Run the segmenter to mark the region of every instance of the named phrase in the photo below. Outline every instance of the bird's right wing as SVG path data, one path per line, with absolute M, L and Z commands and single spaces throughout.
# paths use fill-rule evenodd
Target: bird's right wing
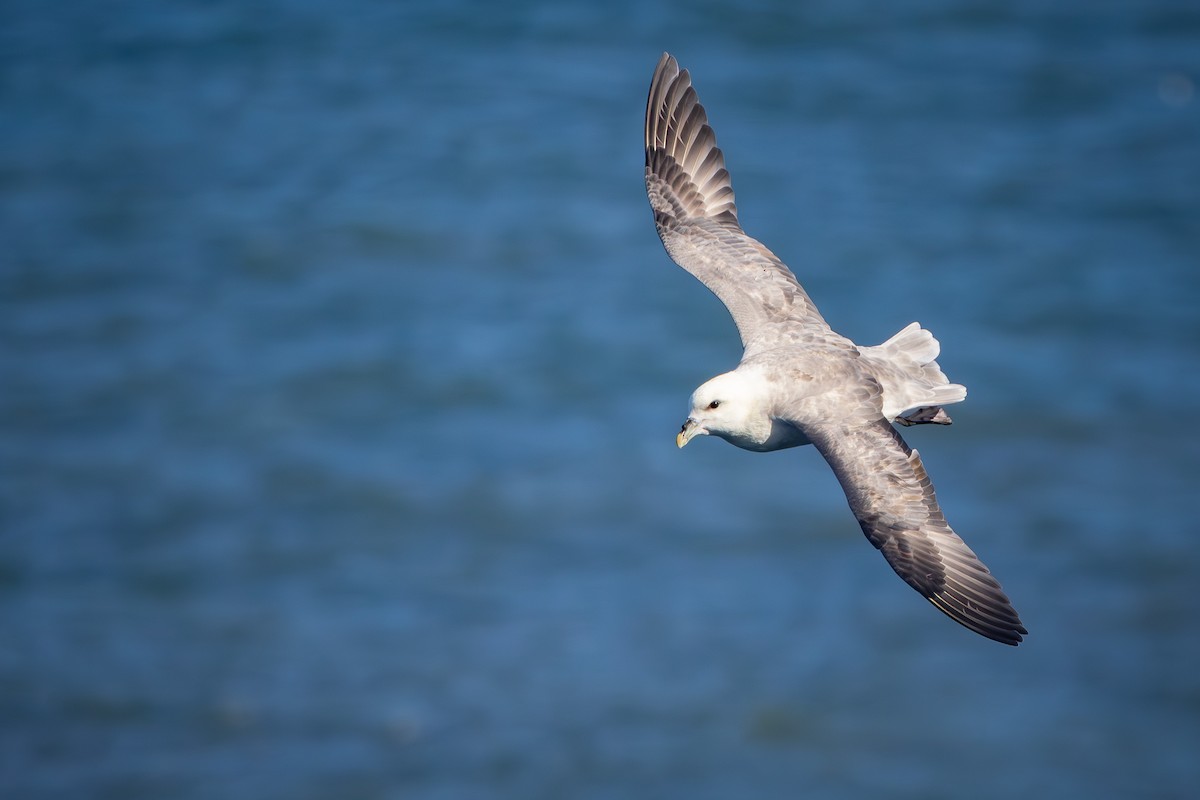
M 645 179 L 657 229 L 671 258 L 707 286 L 726 305 L 739 331 L 744 346 L 760 332 L 763 324 L 774 322 L 806 323 L 828 331 L 828 326 L 791 271 L 765 246 L 743 232 L 738 221 L 734 197 L 724 158 L 686 70 L 681 71 L 675 59 L 665 52 L 654 74 L 648 98 L 645 127 L 646 168 Z
M 890 423 L 881 418 L 869 423 L 838 422 L 806 427 L 806 433 L 831 466 L 865 535 L 903 580 L 951 618 L 984 637 L 1015 646 L 1027 632 L 1000 585 L 976 555 L 949 526 L 939 506 L 932 485 L 917 452 L 910 449 Z

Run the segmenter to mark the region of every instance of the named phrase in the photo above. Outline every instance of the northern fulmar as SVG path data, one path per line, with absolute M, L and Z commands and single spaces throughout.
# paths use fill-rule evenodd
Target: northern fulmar
M 646 187 L 657 230 L 670 257 L 709 288 L 728 307 L 745 350 L 737 367 L 702 384 L 691 396 L 690 412 L 676 440 L 680 449 L 698 435 L 715 435 L 739 447 L 760 452 L 813 444 L 832 468 L 867 539 L 906 583 L 955 621 L 986 638 L 1016 646 L 1027 632 L 996 578 L 947 523 L 918 452 L 907 445 L 893 424 L 951 424 L 943 406 L 965 399 L 965 387 L 950 382 L 935 362 L 941 347 L 930 333 L 913 322 L 883 344 L 862 347 L 832 330 L 788 267 L 771 251 L 741 229 L 724 157 L 688 74 L 665 52 L 656 68 L 650 88 L 645 119 Z

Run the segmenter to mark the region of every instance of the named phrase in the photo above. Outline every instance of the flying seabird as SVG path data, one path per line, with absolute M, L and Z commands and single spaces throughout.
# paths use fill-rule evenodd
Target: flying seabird
M 879 346 L 860 346 L 832 330 L 788 267 L 770 250 L 742 230 L 725 161 L 687 71 L 665 52 L 656 68 L 650 88 L 645 121 L 646 187 L 658 232 L 670 257 L 709 288 L 725 304 L 740 334 L 745 353 L 737 367 L 704 383 L 692 393 L 690 413 L 676 440 L 680 449 L 698 435 L 715 435 L 745 450 L 770 451 L 812 443 L 831 466 L 867 539 L 906 583 L 955 621 L 985 637 L 1015 646 L 1027 631 L 995 577 L 947 523 L 918 452 L 909 447 L 892 424 L 951 424 L 943 406 L 964 400 L 966 387 L 949 382 L 935 361 L 941 348 L 934 336 L 914 322 Z

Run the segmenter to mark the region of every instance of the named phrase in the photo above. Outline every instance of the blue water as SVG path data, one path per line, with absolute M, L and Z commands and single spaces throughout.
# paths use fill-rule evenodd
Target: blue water
M 45 2 L 14 0 L 0 14 L 0 796 L 16 798 L 831 798 L 1192 797 L 1200 777 L 1200 543 L 1195 519 L 1200 450 L 1200 11 L 1189 2 L 1091 3 L 729 3 Z M 758 456 L 706 439 L 678 453 L 673 442 L 693 387 L 737 362 L 737 335 L 719 303 L 667 258 L 655 235 L 642 184 L 641 124 L 648 79 L 663 49 L 691 70 L 729 160 L 744 226 L 789 262 L 836 330 L 869 344 L 918 319 L 943 341 L 942 367 L 971 391 L 950 428 L 905 430 L 936 482 L 949 519 L 1001 578 L 1031 633 L 1021 648 L 1004 648 L 953 625 L 899 581 L 861 536 L 833 477 L 812 448 Z

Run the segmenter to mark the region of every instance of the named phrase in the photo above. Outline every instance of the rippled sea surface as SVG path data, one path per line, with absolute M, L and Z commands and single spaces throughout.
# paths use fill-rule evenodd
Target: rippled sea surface
M 1200 10 L 1192 3 L 866 3 L 262 2 L 97 2 L 66 5 L 17 0 L 0 12 L 0 795 L 15 798 L 831 798 L 1192 797 L 1200 777 L 1200 532 L 1196 520 L 1200 446 Z M 917 319 L 940 337 L 944 370 L 971 391 L 950 429 L 911 429 L 950 520 L 1004 582 L 1031 633 L 1021 648 L 1004 648 L 953 625 L 901 583 L 861 536 L 832 475 L 811 447 L 760 456 L 705 439 L 678 453 L 673 442 L 693 387 L 737 362 L 738 338 L 721 305 L 664 254 L 642 188 L 641 124 L 649 76 L 664 49 L 690 68 L 728 158 L 743 225 L 791 265 L 836 330 L 873 344 Z

